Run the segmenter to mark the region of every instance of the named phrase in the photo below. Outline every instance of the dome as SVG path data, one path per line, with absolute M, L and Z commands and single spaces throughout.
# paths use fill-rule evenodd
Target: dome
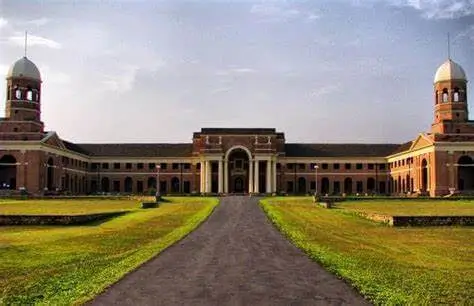
M 27 78 L 36 80 L 41 81 L 41 76 L 39 71 L 36 65 L 26 57 L 23 57 L 15 62 L 10 68 L 7 74 L 6 78 L 13 78 L 11 77 L 20 78 Z
M 465 72 L 463 68 L 458 64 L 450 59 L 449 59 L 441 65 L 437 70 L 434 80 L 435 84 L 437 82 L 449 80 L 467 80 Z

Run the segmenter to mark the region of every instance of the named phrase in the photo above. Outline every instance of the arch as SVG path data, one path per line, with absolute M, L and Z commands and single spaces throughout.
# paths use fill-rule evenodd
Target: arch
M 458 158 L 458 191 L 474 191 L 474 160 L 469 156 L 465 155 Z
M 0 160 L 0 189 L 4 189 L 15 190 L 16 188 L 17 159 L 12 155 L 4 155 Z
M 131 193 L 133 189 L 133 181 L 131 177 L 126 177 L 124 181 L 124 192 L 127 193 Z
M 435 94 L 435 105 L 438 104 L 439 100 L 439 95 L 438 97 L 439 93 L 436 89 Z
M 229 156 L 232 152 L 233 151 L 237 149 L 240 149 L 246 152 L 250 161 L 252 158 L 252 154 L 248 148 L 244 146 L 240 145 L 235 145 L 228 149 L 225 154 L 225 160 L 227 161 Z
M 156 178 L 154 177 L 149 177 L 147 181 L 147 188 L 150 189 L 156 189 L 157 185 L 156 184 Z
M 428 184 L 428 163 L 426 159 L 423 159 L 421 165 L 421 191 L 425 192 L 426 190 L 427 192 Z
M 19 88 L 15 88 L 15 93 L 14 95 L 16 100 L 21 100 L 22 98 L 22 92 Z
M 344 193 L 349 194 L 353 193 L 352 192 L 352 179 L 350 177 L 346 177 L 348 178 L 345 178 L 344 183 Z
M 306 180 L 304 177 L 299 177 L 298 179 L 298 183 L 297 188 L 298 186 L 297 193 L 303 194 L 307 192 Z
M 406 176 L 406 186 L 407 192 L 411 192 L 412 188 L 411 183 L 410 176 L 408 173 Z
M 180 190 L 180 181 L 177 177 L 173 177 L 171 180 L 171 192 L 174 193 L 178 193 Z
M 28 87 L 26 93 L 26 100 L 30 101 L 34 101 L 34 94 L 32 89 L 30 88 L 32 87 Z
M 327 177 L 323 177 L 321 180 L 321 194 L 327 194 L 329 193 L 329 189 L 330 183 L 328 178 Z
M 101 181 L 101 189 L 102 191 L 107 193 L 110 192 L 110 181 L 108 177 L 103 177 Z
M 369 192 L 373 192 L 375 188 L 375 179 L 373 178 L 368 178 L 367 181 L 367 191 Z
M 47 162 L 46 186 L 48 190 L 53 190 L 54 188 L 54 163 L 53 158 L 50 157 Z
M 449 97 L 448 90 L 447 88 L 444 88 L 442 92 L 442 102 L 447 103 L 449 101 Z
M 453 102 L 460 102 L 460 95 L 459 88 L 455 87 L 457 88 L 454 88 L 453 97 Z

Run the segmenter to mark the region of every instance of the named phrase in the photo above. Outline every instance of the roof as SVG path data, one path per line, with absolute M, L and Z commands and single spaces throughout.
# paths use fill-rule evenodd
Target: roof
M 64 142 L 67 148 L 73 151 L 93 156 L 122 157 L 187 157 L 192 155 L 192 143 L 178 143 L 174 144 L 162 143 L 150 144 L 152 143 L 138 143 L 106 144 L 73 144 L 69 142 Z
M 436 83 L 441 81 L 454 80 L 467 80 L 465 71 L 464 70 L 459 64 L 455 62 L 450 59 L 449 59 L 441 65 L 437 70 L 434 78 L 434 82 Z
M 251 134 L 251 135 L 258 134 L 276 134 L 276 129 L 274 128 L 202 128 L 200 133 L 203 134 L 217 134 L 236 135 L 236 134 L 240 135 L 244 135 Z
M 36 65 L 26 57 L 23 57 L 15 62 L 10 68 L 7 73 L 6 79 L 14 77 L 20 78 L 27 78 L 35 80 L 41 81 L 41 76 L 39 71 Z
M 400 147 L 400 144 L 321 144 L 299 143 L 287 143 L 285 146 L 286 156 L 289 157 L 384 157 L 389 155 Z
M 392 152 L 388 155 L 391 155 L 403 152 L 409 150 L 413 143 L 413 141 L 409 141 L 409 142 L 404 143 L 400 145 Z

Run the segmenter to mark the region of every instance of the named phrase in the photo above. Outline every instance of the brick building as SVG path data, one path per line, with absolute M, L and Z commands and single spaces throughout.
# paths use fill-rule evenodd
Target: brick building
M 383 194 L 420 193 L 435 196 L 456 192 L 474 191 L 474 122 L 468 119 L 466 75 L 461 66 L 449 59 L 438 68 L 434 81 L 434 119 L 430 132 L 420 134 L 413 140 L 403 144 L 330 144 L 286 143 L 284 134 L 272 128 L 204 128 L 193 134 L 191 142 L 178 144 L 153 143 L 121 144 L 75 144 L 60 138 L 56 132 L 45 131 L 41 116 L 41 75 L 34 63 L 25 57 L 15 62 L 9 70 L 6 78 L 7 92 L 5 117 L 0 119 L 0 187 L 3 193 L 25 189 L 34 194 L 60 191 L 75 194 L 102 192 L 121 193 L 152 193 L 157 186 L 163 194 L 180 193 L 313 193 L 316 189 L 323 194 L 379 193 Z

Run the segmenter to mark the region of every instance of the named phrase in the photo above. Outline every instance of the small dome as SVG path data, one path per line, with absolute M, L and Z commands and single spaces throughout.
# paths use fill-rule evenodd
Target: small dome
M 460 65 L 450 59 L 449 59 L 441 65 L 437 70 L 434 80 L 435 83 L 442 81 L 451 80 L 462 80 L 466 81 L 467 80 L 465 71 L 464 70 Z
M 6 78 L 27 78 L 36 80 L 41 81 L 41 76 L 39 71 L 36 65 L 26 57 L 23 57 L 15 62 L 10 68 L 7 74 Z

